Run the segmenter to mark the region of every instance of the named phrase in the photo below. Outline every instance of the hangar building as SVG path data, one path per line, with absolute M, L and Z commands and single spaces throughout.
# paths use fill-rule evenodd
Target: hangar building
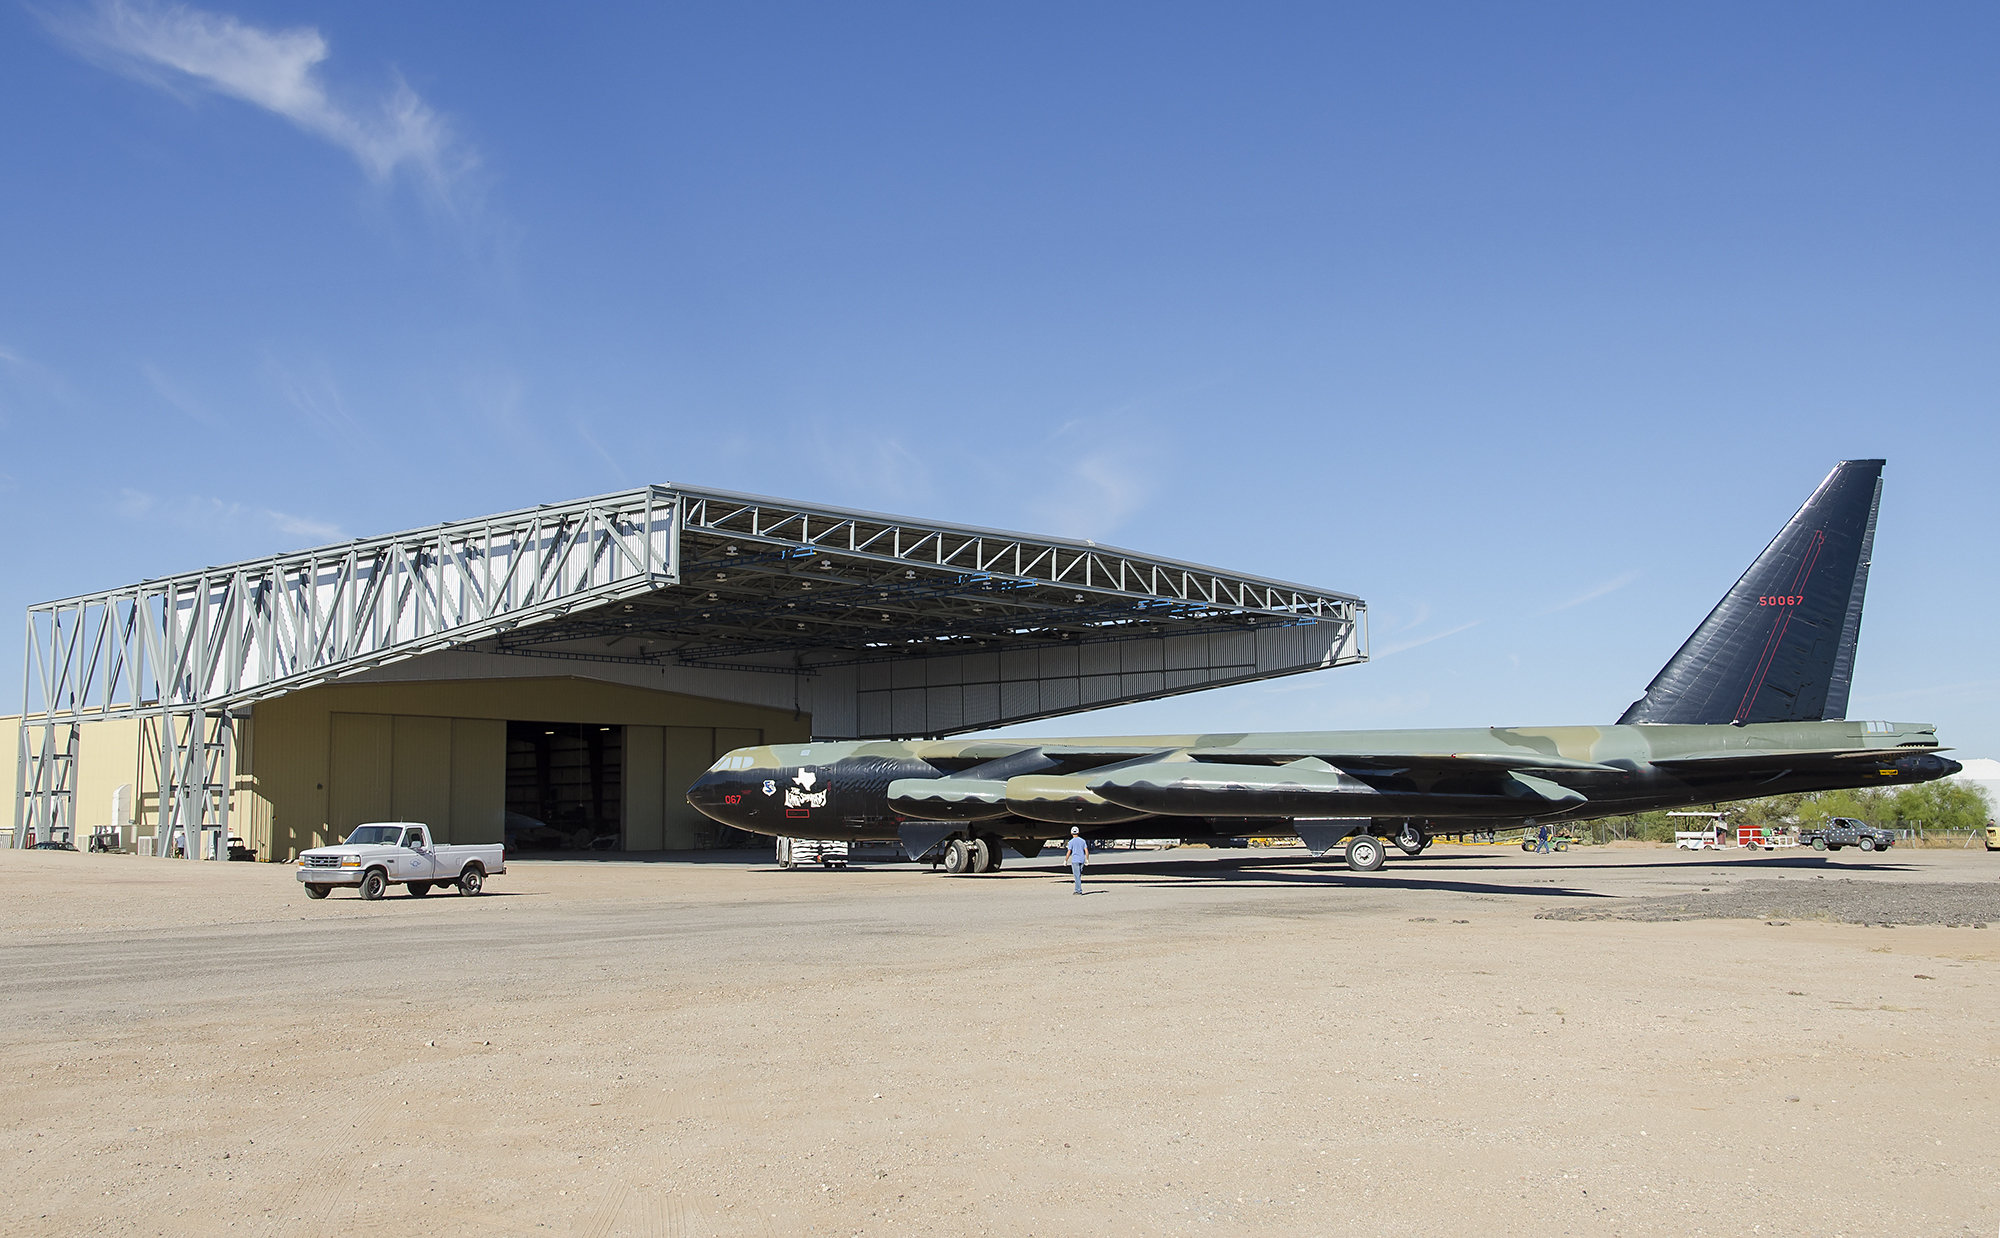
M 27 615 L 24 698 L 11 770 L 12 846 L 61 837 L 154 854 L 221 858 L 232 836 L 263 859 L 286 860 L 370 820 L 424 820 L 445 842 L 506 841 L 511 850 L 651 851 L 728 845 L 715 826 L 683 803 L 684 789 L 723 752 L 745 745 L 813 739 L 935 737 L 1365 660 L 1365 603 L 1352 596 L 1102 546 L 665 484 L 212 568 L 31 607 Z

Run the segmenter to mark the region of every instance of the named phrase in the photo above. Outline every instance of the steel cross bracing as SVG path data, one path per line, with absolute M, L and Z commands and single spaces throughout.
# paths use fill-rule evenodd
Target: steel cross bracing
M 725 537 L 838 552 L 846 557 L 863 557 L 1149 598 L 1158 597 L 1211 607 L 1336 618 L 1361 601 L 1355 597 L 1097 546 L 863 513 L 811 509 L 770 499 L 686 491 L 683 528 Z
M 656 589 L 675 580 L 677 500 L 672 493 L 651 487 L 190 573 L 32 607 L 27 622 L 20 768 L 23 774 L 14 845 L 22 845 L 29 822 L 54 814 L 66 793 L 55 778 L 58 764 L 39 757 L 35 731 L 57 721 L 174 715 L 173 725 L 155 728 L 144 759 L 162 770 L 163 804 L 197 807 L 208 802 L 184 781 L 194 775 L 182 737 L 198 735 L 229 709 L 397 660 L 455 646 L 587 607 Z M 204 755 L 214 748 L 228 761 L 229 743 L 195 745 Z
M 1350 596 L 1097 546 L 792 504 L 747 496 L 685 491 L 681 539 L 681 588 L 509 633 L 494 644 L 507 653 L 593 660 L 720 666 L 810 674 L 837 664 L 960 652 L 971 646 L 1008 647 L 1313 623 L 1354 631 L 1365 608 Z M 749 659 L 783 652 L 798 655 L 782 667 Z

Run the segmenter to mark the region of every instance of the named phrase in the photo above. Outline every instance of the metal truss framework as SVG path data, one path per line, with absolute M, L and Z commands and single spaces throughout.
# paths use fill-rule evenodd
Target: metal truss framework
M 1322 644 L 1348 652 L 1323 666 L 1361 660 L 1362 601 L 1345 595 L 1095 545 L 666 485 L 519 511 L 189 573 L 31 607 L 28 612 L 15 838 L 75 822 L 76 724 L 115 717 L 143 718 L 141 768 L 157 772 L 160 839 L 227 824 L 237 716 L 255 702 L 412 657 L 453 649 L 812 674 L 829 666 L 1285 626 L 1320 626 L 1336 635 Z

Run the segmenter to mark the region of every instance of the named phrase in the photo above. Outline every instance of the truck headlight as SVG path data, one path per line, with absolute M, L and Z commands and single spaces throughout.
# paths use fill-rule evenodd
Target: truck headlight
M 360 857 L 356 856 L 351 856 L 342 858 L 341 867 L 346 868 L 356 868 L 360 867 Z

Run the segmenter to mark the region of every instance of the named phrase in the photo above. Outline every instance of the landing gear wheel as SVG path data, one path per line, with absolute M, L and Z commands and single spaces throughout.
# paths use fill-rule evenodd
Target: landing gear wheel
M 331 886 L 315 884 L 306 884 L 304 888 L 308 898 L 316 900 L 325 899 L 330 892 Z
M 971 869 L 974 858 L 973 848 L 963 839 L 954 838 L 946 845 L 944 855 L 944 870 L 951 875 L 964 875 Z
M 1349 837 L 1346 844 L 1345 857 L 1348 868 L 1358 872 L 1371 872 L 1381 869 L 1385 860 L 1385 850 L 1381 841 L 1370 834 L 1357 834 Z
M 484 874 L 482 869 L 476 866 L 471 866 L 462 871 L 458 884 L 461 895 L 468 896 L 476 896 L 482 892 Z
M 792 842 L 790 838 L 780 837 L 775 844 L 776 861 L 779 867 L 787 870 L 795 868 L 795 862 L 792 856 Z
M 1872 837 L 1862 837 L 1859 842 L 1859 846 L 1863 851 L 1872 852 L 1877 849 L 1877 841 Z
M 432 888 L 431 882 L 412 882 L 407 885 L 407 893 L 413 897 L 423 897 L 428 895 Z
M 386 890 L 387 882 L 384 874 L 379 870 L 371 870 L 364 877 L 359 887 L 359 893 L 362 900 L 372 901 L 382 899 Z
M 1420 856 L 1429 844 L 1430 838 L 1415 826 L 1405 823 L 1393 839 L 1394 844 L 1408 856 L 1413 857 Z
M 970 854 L 969 871 L 975 874 L 982 874 L 990 871 L 993 866 L 993 855 L 994 849 L 986 838 L 974 838 L 969 845 Z

